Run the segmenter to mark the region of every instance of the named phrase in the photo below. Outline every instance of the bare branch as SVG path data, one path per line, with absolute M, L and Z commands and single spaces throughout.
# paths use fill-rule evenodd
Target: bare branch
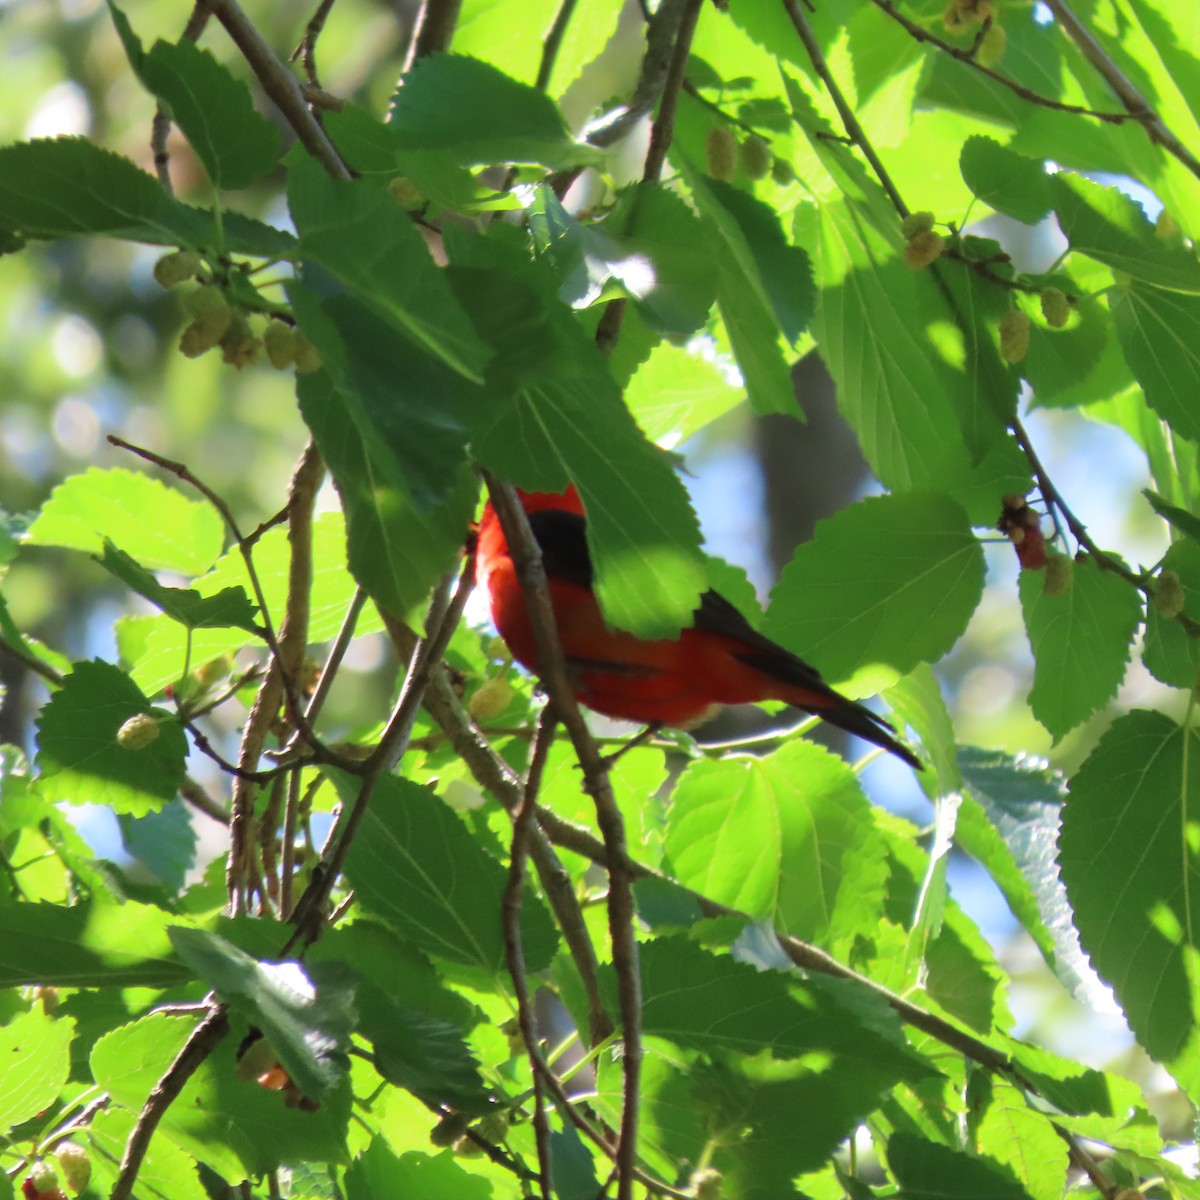
M 413 29 L 412 36 L 403 70 L 408 72 L 416 62 L 430 54 L 443 52 L 449 49 L 461 10 L 461 0 L 423 0 L 422 6 Z
M 1200 178 L 1200 162 L 1162 121 L 1141 93 L 1104 49 L 1088 28 L 1073 12 L 1066 0 L 1047 0 L 1047 5 L 1064 31 L 1108 84 L 1131 116 L 1140 122 L 1150 140 L 1160 146 L 1175 157 L 1196 176 Z
M 324 464 L 314 443 L 310 441 L 293 472 L 288 501 L 289 539 L 291 546 L 288 594 L 277 652 L 258 691 L 242 734 L 237 765 L 240 772 L 254 772 L 285 698 L 294 725 L 307 725 L 296 685 L 306 648 L 312 573 L 311 546 L 313 513 L 317 491 L 324 476 Z M 234 789 L 230 833 L 231 842 L 227 878 L 230 901 L 235 913 L 243 911 L 248 859 L 253 850 L 248 834 L 258 782 L 239 773 Z
M 574 13 L 578 0 L 562 0 L 551 26 L 545 37 L 535 85 L 539 89 L 544 90 L 549 86 L 557 56 L 570 21 Z
M 1008 89 L 1027 102 L 1059 111 L 1080 115 L 1117 125 L 1130 120 L 1146 120 L 1148 113 L 1100 111 L 1055 100 L 1023 85 L 999 72 L 980 63 L 976 57 L 977 45 L 967 48 L 959 47 L 945 41 L 928 29 L 903 14 L 891 0 L 873 0 L 876 6 L 904 28 L 914 39 L 931 45 Z
M 306 28 L 303 38 L 288 60 L 293 63 L 299 58 L 310 86 L 315 89 L 320 89 L 320 85 L 315 56 L 316 43 L 320 36 L 330 13 L 336 0 L 322 0 Z
M 205 0 L 213 16 L 220 22 L 239 49 L 265 90 L 306 148 L 334 178 L 349 179 L 351 174 L 322 127 L 305 103 L 299 82 L 275 54 L 235 0 Z
M 633 94 L 628 105 L 606 124 L 592 131 L 587 140 L 595 146 L 608 147 L 622 140 L 654 107 L 663 91 L 673 57 L 678 35 L 688 8 L 695 0 L 662 0 L 655 14 L 649 19 L 646 38 L 647 45 Z
M 536 800 L 557 724 L 553 706 L 548 705 L 542 713 L 522 795 L 512 814 L 512 832 L 509 872 L 501 903 L 502 925 L 507 965 L 517 1005 L 518 1026 L 532 1066 L 534 1101 L 533 1122 L 538 1161 L 539 1184 L 544 1200 L 550 1200 L 550 1130 L 546 1115 L 544 1076 L 538 1065 L 543 1063 L 526 973 L 520 923 L 525 877 L 525 862 L 530 832 L 535 826 Z
M 537 644 L 539 671 L 558 716 L 568 731 L 584 775 L 586 791 L 592 796 L 606 851 L 609 882 L 607 903 L 613 964 L 617 978 L 622 1038 L 623 1106 L 616 1161 L 618 1200 L 630 1200 L 637 1157 L 638 1106 L 641 1069 L 641 984 L 638 949 L 634 928 L 635 913 L 623 818 L 616 803 L 607 770 L 580 710 L 569 678 L 558 635 L 540 552 L 521 504 L 512 488 L 485 474 L 489 494 L 502 525 L 527 604 Z
M 167 1070 L 154 1087 L 140 1113 L 125 1147 L 118 1177 L 110 1194 L 110 1200 L 127 1200 L 131 1196 L 137 1176 L 155 1130 L 169 1106 L 178 1096 L 189 1079 L 208 1057 L 230 1030 L 224 1005 L 217 1005 L 196 1027 Z
M 380 778 L 393 768 L 406 749 L 427 688 L 442 659 L 474 584 L 474 562 L 467 556 L 455 592 L 430 637 L 415 648 L 400 696 L 378 746 L 362 766 L 362 783 L 354 803 L 344 812 L 330 832 L 320 866 L 314 870 L 311 882 L 297 904 L 293 919 L 297 927 L 280 953 L 285 956 L 300 940 L 310 944 L 321 928 L 323 907 L 342 869 L 351 844 L 364 817 L 372 794 Z
M 170 195 L 174 194 L 169 168 L 169 152 L 167 146 L 172 120 L 163 102 L 158 100 L 151 128 L 150 145 L 156 174 L 165 191 Z M 198 41 L 210 17 L 210 10 L 206 0 L 197 0 L 180 40 Z
M 817 74 L 831 97 L 848 135 L 864 155 L 898 213 L 903 217 L 909 215 L 909 210 L 866 135 L 853 109 L 842 92 L 833 75 L 809 23 L 796 0 L 783 0 L 784 6 L 801 40 Z

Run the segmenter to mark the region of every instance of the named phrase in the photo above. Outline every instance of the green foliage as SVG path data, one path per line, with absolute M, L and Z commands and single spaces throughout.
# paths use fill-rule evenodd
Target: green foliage
M 1200 668 L 1200 226 L 1200 34 L 1165 0 L 1076 5 L 1094 46 L 1029 4 L 657 4 L 649 27 L 620 0 L 466 0 L 439 48 L 401 70 L 387 6 L 340 0 L 292 76 L 280 59 L 305 33 L 295 10 L 214 4 L 199 39 L 170 5 L 5 15 L 24 34 L 0 81 L 0 326 L 9 340 L 0 426 L 0 619 L 8 745 L 0 749 L 0 1196 L 14 1195 L 68 1133 L 92 1164 L 87 1196 L 499 1200 L 686 1195 L 701 1200 L 1200 1198 L 1188 1172 L 1200 1086 L 1195 692 Z M 497 638 L 447 601 L 492 479 L 536 492 L 578 487 L 603 617 L 626 637 L 674 640 L 714 588 L 761 630 L 856 697 L 885 689 L 883 713 L 920 755 L 920 826 L 875 803 L 897 775 L 851 765 L 792 730 L 710 745 L 683 733 L 631 748 L 600 777 L 581 774 L 564 734 L 537 745 L 540 700 Z M 791 368 L 815 346 L 835 379 L 838 407 L 885 495 L 859 490 L 788 561 L 764 613 L 743 570 L 708 554 L 674 452 L 721 446 L 741 411 L 800 417 Z M 1146 1062 L 1099 1069 L 1055 1052 L 1055 1018 L 1008 1000 L 1017 964 L 957 901 L 958 853 L 989 878 L 1043 961 L 1019 967 L 1065 1026 L 1112 993 Z M 1039 407 L 1075 437 L 1089 416 L 1141 454 L 1152 489 L 1130 499 L 1161 545 L 1123 558 L 1095 538 L 1097 488 L 1069 495 L 1028 411 Z M 965 695 L 1006 689 L 996 647 L 1021 614 L 1032 684 L 1017 713 Z M 156 474 L 99 458 L 107 429 L 149 444 Z M 42 136 L 77 94 L 95 136 Z M 1122 118 L 1134 84 L 1154 112 Z M 98 806 L 117 816 L 108 835 L 85 824 Z M 155 1129 L 135 1176 L 121 1164 Z

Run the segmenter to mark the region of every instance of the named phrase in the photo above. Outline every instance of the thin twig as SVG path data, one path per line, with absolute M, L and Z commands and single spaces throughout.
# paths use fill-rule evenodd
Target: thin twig
M 150 143 L 156 175 L 168 195 L 174 195 L 169 169 L 169 152 L 167 146 L 172 120 L 164 103 L 159 99 L 152 123 Z M 181 36 L 181 40 L 196 42 L 203 32 L 211 14 L 207 0 L 197 0 Z
M 367 600 L 367 592 L 360 586 L 356 590 L 335 640 L 329 652 L 305 712 L 305 717 L 310 724 L 314 724 L 326 700 L 336 674 L 354 636 L 359 618 Z
M 678 30 L 684 18 L 685 9 L 693 0 L 663 0 L 647 25 L 646 46 L 634 92 L 628 104 L 605 124 L 592 130 L 587 137 L 588 143 L 602 148 L 614 145 L 625 137 L 654 107 L 662 92 L 675 48 Z
M 546 90 L 549 86 L 557 56 L 570 21 L 579 0 L 562 0 L 551 26 L 546 35 L 543 44 L 543 49 L 535 84 L 539 90 Z
M 316 43 L 323 31 L 326 22 L 336 0 L 322 0 L 307 26 L 302 39 L 288 60 L 294 63 L 299 57 L 309 83 L 312 87 L 320 89 L 320 85 L 315 56 Z
M 1008 423 L 1015 439 L 1029 463 L 1044 501 L 1048 508 L 1056 509 L 1061 515 L 1077 542 L 1087 550 L 1099 568 L 1117 575 L 1150 597 L 1153 592 L 1152 584 L 1130 570 L 1122 563 L 1099 548 L 1091 537 L 1086 528 L 1067 505 L 1046 472 L 1028 434 L 1019 418 L 1015 417 Z
M 529 851 L 545 893 L 561 929 L 587 997 L 590 1045 L 597 1045 L 612 1035 L 613 1026 L 599 992 L 597 958 L 573 883 L 540 824 L 531 831 Z M 476 780 L 511 813 L 521 793 L 521 782 L 510 766 L 493 751 L 460 702 L 443 669 L 436 672 L 426 692 L 424 706 L 443 729 L 445 737 L 461 759 L 470 762 Z M 410 658 L 417 639 L 405 625 L 385 612 L 381 616 L 399 655 Z
M 223 824 L 227 822 L 229 814 L 225 808 L 212 799 L 200 784 L 189 777 L 185 777 L 179 788 L 180 794 L 187 803 L 210 818 Z
M 554 736 L 557 719 L 552 705 L 547 705 L 542 713 L 520 801 L 512 813 L 512 831 L 509 872 L 501 903 L 502 924 L 506 961 L 516 1000 L 518 1025 L 532 1068 L 533 1096 L 533 1122 L 538 1163 L 538 1181 L 544 1200 L 550 1200 L 550 1130 L 546 1115 L 545 1080 L 537 1064 L 542 1061 L 526 971 L 520 924 L 525 878 L 525 862 L 530 832 L 535 826 L 536 800 Z
M 406 73 L 421 59 L 431 54 L 445 51 L 449 49 L 461 10 L 461 0 L 423 0 L 412 34 L 403 69 Z
M 1075 44 L 1113 91 L 1132 117 L 1138 121 L 1152 142 L 1160 146 L 1179 160 L 1187 169 L 1200 179 L 1200 161 L 1165 124 L 1138 89 L 1128 78 L 1087 27 L 1073 12 L 1066 0 L 1047 0 L 1047 5 L 1066 34 Z
M 178 1096 L 189 1079 L 208 1057 L 230 1030 L 225 1005 L 218 1005 L 197 1025 L 174 1060 L 152 1090 L 139 1115 L 125 1147 L 118 1176 L 110 1194 L 110 1200 L 127 1200 L 131 1195 L 137 1176 L 155 1130 L 169 1106 Z
M 683 7 L 673 28 L 674 40 L 663 81 L 658 113 L 653 123 L 642 175 L 644 183 L 654 184 L 659 181 L 674 132 L 679 93 L 683 85 L 692 42 L 703 0 L 683 0 Z M 609 302 L 599 320 L 594 337 L 595 342 L 602 353 L 609 354 L 615 349 L 626 307 L 626 299 L 621 297 Z M 638 196 L 635 192 L 633 221 L 636 221 Z
M 266 42 L 235 0 L 205 0 L 213 16 L 220 22 L 239 49 L 265 90 L 305 147 L 335 179 L 350 179 L 351 174 L 319 122 L 305 103 L 299 83 Z
M 826 88 L 838 112 L 846 131 L 865 157 L 901 218 L 908 216 L 910 212 L 866 135 L 852 107 L 847 101 L 831 71 L 809 23 L 796 0 L 783 0 L 783 4 L 801 40 L 817 74 Z
M 282 838 L 281 885 L 280 913 L 283 919 L 290 920 L 293 912 L 293 889 L 295 869 L 295 846 L 300 812 L 310 805 L 313 797 L 323 781 L 323 777 L 318 774 L 311 780 L 302 797 L 300 793 L 301 772 L 293 769 L 289 776 L 289 788 L 285 811 Z
M 270 781 L 274 776 L 278 768 L 264 771 L 247 769 L 231 762 L 213 747 L 209 739 L 191 718 L 180 716 L 180 724 L 188 730 L 197 749 L 216 764 L 221 770 L 232 778 L 247 784 L 261 785 Z
M 22 663 L 25 667 L 45 680 L 53 686 L 58 686 L 62 683 L 64 676 L 54 668 L 20 646 L 15 645 L 7 641 L 0 640 L 0 649 Z
M 500 520 L 525 597 L 537 647 L 539 672 L 559 717 L 569 734 L 584 775 L 585 787 L 595 802 L 597 820 L 606 848 L 609 883 L 607 905 L 613 964 L 617 980 L 622 1040 L 623 1104 L 616 1159 L 618 1200 L 631 1200 L 636 1160 L 642 1050 L 641 1035 L 641 983 L 631 876 L 627 868 L 628 858 L 624 822 L 614 796 L 608 772 L 581 713 L 566 668 L 538 546 L 514 489 L 485 474 L 489 495 Z
M 905 29 L 915 40 L 929 44 L 1008 89 L 1027 102 L 1055 110 L 1093 118 L 1107 123 L 1118 124 L 1133 120 L 1144 121 L 1151 115 L 1145 112 L 1100 111 L 1056 100 L 1042 94 L 979 62 L 976 56 L 977 45 L 966 49 L 947 42 L 897 9 L 892 0 L 873 0 L 876 6 Z
M 312 880 L 297 904 L 294 917 L 297 928 L 281 952 L 282 957 L 299 941 L 312 942 L 320 930 L 322 909 L 340 873 L 351 844 L 366 813 L 370 798 L 381 777 L 393 768 L 406 749 L 427 688 L 456 629 L 474 584 L 474 561 L 467 556 L 454 593 L 432 634 L 415 651 L 395 708 L 376 749 L 361 766 L 362 782 L 354 803 L 341 816 L 330 833 L 320 865 L 313 871 Z
M 289 540 L 291 548 L 288 590 L 284 619 L 280 628 L 277 651 L 258 690 L 242 734 L 237 765 L 241 772 L 254 771 L 285 699 L 295 726 L 307 725 L 297 691 L 297 682 L 307 643 L 312 573 L 312 525 L 316 496 L 324 476 L 324 464 L 314 442 L 310 441 L 293 471 L 288 500 Z M 233 791 L 227 883 L 230 901 L 235 914 L 243 910 L 248 857 L 253 850 L 248 834 L 258 783 L 239 774 Z

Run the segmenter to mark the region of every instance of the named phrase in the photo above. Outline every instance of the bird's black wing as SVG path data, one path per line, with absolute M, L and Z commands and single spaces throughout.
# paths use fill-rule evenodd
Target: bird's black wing
M 593 581 L 593 569 L 587 544 L 585 518 L 577 514 L 557 509 L 545 509 L 528 514 L 529 524 L 540 549 L 547 576 L 591 588 Z

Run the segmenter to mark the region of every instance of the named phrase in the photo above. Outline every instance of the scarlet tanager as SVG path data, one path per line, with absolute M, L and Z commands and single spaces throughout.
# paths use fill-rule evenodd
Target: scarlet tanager
M 711 589 L 702 595 L 691 626 L 672 639 L 646 639 L 607 627 L 593 589 L 593 569 L 586 541 L 586 519 L 580 498 L 573 486 L 561 494 L 518 492 L 541 552 L 558 632 L 577 698 L 584 705 L 607 716 L 647 724 L 686 728 L 699 724 L 725 705 L 780 700 L 819 717 L 889 751 L 918 770 L 923 766 L 916 756 L 891 735 L 892 726 L 868 709 L 831 689 L 812 666 L 757 632 L 732 604 Z M 538 673 L 538 653 L 525 599 L 499 518 L 489 501 L 481 519 L 476 546 L 476 575 L 489 595 L 492 619 L 514 658 L 533 673 Z

